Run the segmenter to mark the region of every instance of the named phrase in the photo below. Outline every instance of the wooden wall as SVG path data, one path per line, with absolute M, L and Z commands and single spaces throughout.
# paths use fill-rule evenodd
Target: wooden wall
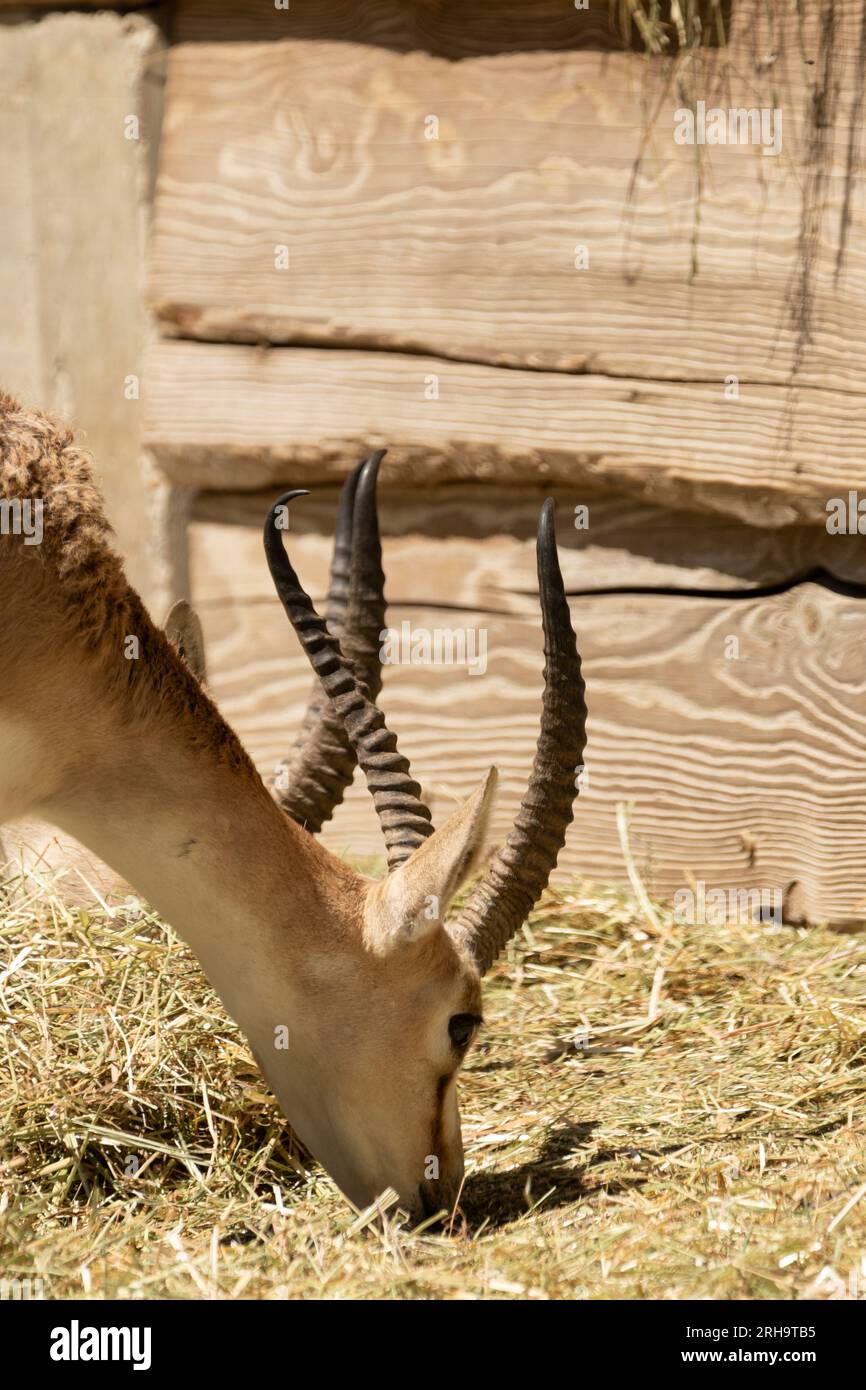
M 617 802 L 633 802 L 632 835 L 636 859 L 653 890 L 664 895 L 698 877 L 715 886 L 788 888 L 798 882 L 797 912 L 846 920 L 862 911 L 866 882 L 861 850 L 866 830 L 865 602 L 807 583 L 769 599 L 748 597 L 748 588 L 829 564 L 839 573 L 866 580 L 861 537 L 835 537 L 803 525 L 760 533 L 740 523 L 676 512 L 609 495 L 589 496 L 590 530 L 578 533 L 571 522 L 575 492 L 556 488 L 563 573 L 570 590 L 627 584 L 672 586 L 672 595 L 573 597 L 572 614 L 585 667 L 590 715 L 587 774 L 560 871 L 609 882 L 624 875 L 615 819 Z M 482 632 L 488 655 L 483 675 L 452 665 L 387 665 L 382 703 L 439 821 L 494 762 L 503 776 L 493 838 L 504 836 L 526 781 L 538 728 L 542 661 L 532 540 L 541 492 L 524 488 L 498 494 L 497 528 L 489 489 L 476 486 L 384 494 L 382 510 L 390 626 Z M 215 696 L 266 774 L 291 745 L 310 686 L 309 669 L 274 595 L 261 552 L 261 522 L 270 496 L 251 495 L 200 499 L 191 530 L 193 586 L 205 627 Z M 316 600 L 324 593 L 336 491 L 327 489 L 293 508 L 290 544 L 294 561 Z M 324 836 L 332 848 L 379 854 L 382 841 L 359 779 Z M 733 592 L 730 598 L 677 596 L 675 588 L 694 583 Z
M 260 551 L 260 522 L 274 488 L 298 482 L 318 489 L 290 542 L 302 576 L 322 594 L 336 483 L 369 447 L 389 445 L 382 500 L 392 623 L 485 629 L 490 661 L 483 677 L 448 667 L 387 669 L 384 702 L 440 817 L 493 760 L 505 773 L 497 833 L 505 829 L 526 776 L 537 728 L 541 663 L 530 541 L 541 496 L 555 491 L 569 587 L 648 584 L 729 590 L 789 579 L 816 565 L 864 581 L 861 538 L 827 535 L 827 499 L 866 485 L 863 438 L 865 264 L 860 139 L 866 34 L 861 0 L 765 7 L 733 3 L 727 44 L 675 60 L 645 57 L 609 36 L 606 3 L 582 12 L 565 3 L 482 5 L 294 0 L 290 8 L 182 0 L 176 8 L 148 290 L 159 328 L 146 373 L 149 448 L 174 486 L 198 493 L 189 534 L 193 596 L 203 610 L 216 696 L 266 772 L 285 751 L 308 689 L 306 669 L 272 595 Z M 713 886 L 799 887 L 790 910 L 847 921 L 866 903 L 865 814 L 858 788 L 865 750 L 860 599 L 809 584 L 769 597 L 575 596 L 572 611 L 586 663 L 590 709 L 589 777 L 562 867 L 601 880 L 623 877 L 614 806 L 633 801 L 633 835 L 640 865 L 660 893 L 700 876 Z M 769 106 L 782 111 L 782 151 L 675 144 L 674 112 L 699 100 L 718 106 Z M 331 844 L 377 849 L 369 806 L 357 787 L 327 834 Z M 575 505 L 590 505 L 589 531 L 574 530 Z

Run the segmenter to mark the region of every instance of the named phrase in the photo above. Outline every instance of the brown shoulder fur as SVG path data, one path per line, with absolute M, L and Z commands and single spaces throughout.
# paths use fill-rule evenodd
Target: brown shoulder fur
M 111 533 L 88 455 L 74 445 L 71 431 L 37 412 L 22 409 L 6 394 L 0 391 L 0 499 L 42 501 L 42 539 L 39 545 L 25 546 L 19 537 L 0 536 L 0 555 L 41 564 L 46 582 L 39 587 L 51 609 L 50 620 L 58 622 L 71 640 L 87 648 L 105 683 L 106 696 L 123 704 L 127 716 L 148 723 L 168 711 L 184 720 L 193 743 L 210 748 L 225 760 L 259 778 L 246 752 L 161 630 L 151 622 L 137 593 L 128 584 L 121 561 L 109 544 Z M 129 636 L 139 639 L 138 659 L 127 659 L 124 647 Z

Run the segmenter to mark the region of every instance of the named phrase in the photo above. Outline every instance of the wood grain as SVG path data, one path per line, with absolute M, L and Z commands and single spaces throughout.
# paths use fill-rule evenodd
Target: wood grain
M 631 492 L 655 503 L 734 516 L 767 526 L 825 522 L 827 500 L 848 488 L 866 488 L 862 412 L 844 391 L 750 387 L 736 401 L 726 400 L 722 383 L 671 383 L 512 370 L 391 353 L 283 349 L 261 350 L 242 346 L 163 342 L 153 345 L 146 367 L 146 437 L 157 461 L 174 482 L 192 488 L 255 489 L 284 482 L 318 484 L 343 477 L 364 449 L 389 445 L 388 473 L 407 486 L 486 480 L 501 485 L 528 481 Z M 424 399 L 431 380 L 437 381 L 438 400 Z
M 856 391 L 866 384 L 866 347 L 860 327 L 866 302 L 863 180 L 849 149 L 848 124 L 859 119 L 859 1 L 839 7 L 831 103 L 821 107 L 828 128 L 815 140 L 813 79 L 803 57 L 820 52 L 809 23 L 801 48 L 793 13 L 783 9 L 767 45 L 775 60 L 762 70 L 748 30 L 732 46 L 727 69 L 693 60 L 686 76 L 672 82 L 669 66 L 631 54 L 590 51 L 498 52 L 453 63 L 424 51 L 398 52 L 379 46 L 372 11 L 329 6 L 312 38 L 304 19 L 261 32 L 294 35 L 278 42 L 181 44 L 172 51 L 152 250 L 150 294 L 163 333 L 214 340 L 384 348 L 494 364 L 664 380 L 797 383 Z M 685 94 L 724 107 L 770 105 L 782 110 L 782 153 L 769 158 L 753 147 L 676 145 L 673 117 Z M 589 266 L 575 269 L 576 247 L 587 247 Z M 275 267 L 275 248 L 288 248 L 288 268 Z M 427 117 L 438 119 L 438 139 L 425 138 Z M 407 6 L 406 21 L 431 13 L 425 6 Z M 847 227 L 844 263 L 836 265 L 844 221 Z M 524 32 L 533 34 L 535 21 L 524 7 Z
M 498 0 L 494 8 L 488 0 L 374 0 L 293 0 L 288 10 L 278 10 L 267 0 L 178 0 L 174 6 L 173 35 L 174 42 L 204 42 L 273 41 L 289 37 L 296 39 L 328 39 L 367 44 L 402 52 L 420 49 L 454 60 L 486 53 L 540 49 L 554 50 L 593 47 L 608 49 L 628 46 L 611 23 L 609 0 L 588 0 L 588 8 L 577 10 L 573 0 Z
M 744 590 L 789 580 L 820 567 L 841 580 L 866 585 L 866 550 L 861 536 L 830 536 L 823 527 L 756 528 L 736 520 L 668 509 L 617 494 L 593 493 L 587 503 L 586 526 L 575 526 L 575 491 L 559 487 L 442 486 L 431 495 L 390 485 L 388 456 L 379 474 L 379 528 L 388 545 L 387 597 L 398 606 L 447 607 L 533 616 L 537 611 L 536 532 L 542 499 L 552 497 L 556 507 L 557 544 L 566 589 L 598 589 L 614 585 Z M 262 559 L 261 526 L 275 495 L 272 490 L 259 493 L 200 493 L 192 505 L 196 542 L 208 555 L 198 574 L 198 602 L 219 600 L 224 588 L 223 566 L 232 563 L 232 591 L 238 599 L 270 603 L 274 589 Z M 339 492 L 334 486 L 317 488 L 291 507 L 291 545 L 310 593 L 319 600 L 325 593 Z
M 866 755 L 866 673 L 862 657 L 865 605 L 807 584 L 771 600 L 633 596 L 572 600 L 572 615 L 585 665 L 589 708 L 588 785 L 582 794 L 559 872 L 605 882 L 625 879 L 615 824 L 616 803 L 633 802 L 632 841 L 639 865 L 653 891 L 666 895 L 700 877 L 709 887 L 786 889 L 797 880 L 808 917 L 843 921 L 863 915 L 866 892 L 866 805 L 861 788 Z M 385 671 L 383 704 L 440 821 L 494 761 L 502 773 L 502 790 L 493 828 L 494 840 L 505 834 L 526 781 L 537 732 L 541 690 L 541 637 L 537 613 L 439 607 L 443 569 L 430 571 L 430 606 L 392 604 L 388 624 L 434 629 L 464 626 L 487 633 L 488 665 L 482 676 L 454 666 L 389 665 Z M 292 742 L 309 688 L 309 668 L 277 603 L 262 581 L 263 562 L 253 560 L 259 537 L 240 526 L 200 520 L 191 527 L 193 588 L 204 620 L 213 693 L 266 774 Z M 379 855 L 382 846 L 365 791 L 357 781 L 324 837 L 332 848 Z M 391 594 L 404 592 L 415 546 L 414 571 L 424 568 L 436 540 L 385 539 L 385 565 Z M 327 556 L 326 538 L 309 533 L 292 536 L 292 556 L 309 587 L 321 591 Z M 481 594 L 475 573 L 467 585 L 466 600 Z M 738 657 L 730 659 L 732 637 L 739 642 Z M 500 538 L 500 561 L 509 546 Z
M 59 5 L 56 0 L 0 0 L 0 10 L 15 11 L 19 13 L 9 15 L 7 22 L 15 22 L 23 15 L 25 19 L 30 17 L 28 11 L 61 10 L 99 10 L 104 11 L 108 9 L 125 11 L 137 9 L 142 10 L 154 10 L 154 5 L 146 0 L 120 0 L 107 6 L 104 0 L 77 0 L 74 6 Z

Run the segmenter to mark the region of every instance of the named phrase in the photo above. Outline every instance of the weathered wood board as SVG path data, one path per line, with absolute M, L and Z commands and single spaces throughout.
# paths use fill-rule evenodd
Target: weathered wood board
M 584 661 L 590 713 L 587 779 L 558 873 L 621 881 L 625 872 L 615 824 L 616 803 L 632 803 L 632 848 L 650 888 L 663 896 L 700 878 L 710 887 L 787 889 L 797 881 L 798 912 L 844 922 L 866 913 L 866 806 L 862 770 L 866 762 L 866 604 L 807 584 L 771 599 L 631 595 L 572 599 L 572 615 Z M 542 663 L 540 626 L 532 590 L 530 529 L 537 499 L 524 494 L 517 537 L 499 535 L 479 544 L 479 499 L 460 500 L 455 489 L 445 499 L 444 515 L 458 535 L 447 547 L 436 534 L 435 503 L 410 499 L 394 513 L 384 493 L 385 547 L 390 627 L 474 632 L 476 657 L 486 640 L 486 669 L 475 675 L 462 665 L 387 664 L 382 702 L 439 821 L 494 762 L 503 778 L 492 834 L 505 835 L 528 774 L 538 728 Z M 193 592 L 204 621 L 213 694 L 266 775 L 291 746 L 310 686 L 309 669 L 269 584 L 258 528 L 213 520 L 224 500 L 209 498 L 191 528 Z M 649 545 L 633 564 L 630 547 L 640 534 L 652 534 L 661 514 L 616 516 L 616 498 L 599 503 L 594 542 L 579 549 L 561 545 L 566 581 L 572 588 L 617 583 L 670 583 L 673 567 Z M 330 545 L 328 533 L 309 529 L 333 510 L 330 498 L 311 500 L 307 524 L 293 514 L 291 547 L 299 572 L 317 598 L 324 588 Z M 324 836 L 332 848 L 379 855 L 382 846 L 367 795 L 358 779 Z M 805 560 L 826 560 L 833 539 L 800 529 L 777 537 L 776 574 L 796 572 Z M 676 574 L 679 584 L 718 582 L 710 564 Z M 711 543 L 697 525 L 696 554 Z M 412 507 L 424 530 L 412 532 Z
M 396 52 L 380 43 L 386 7 L 324 6 L 317 22 L 307 6 L 287 13 L 265 31 L 275 42 L 181 44 L 172 50 L 151 263 L 150 293 L 162 332 L 203 339 L 382 348 L 534 369 L 690 382 L 789 383 L 852 391 L 866 385 L 864 191 L 856 156 L 862 97 L 861 2 L 833 7 L 821 31 L 810 6 L 801 32 L 794 9 L 781 11 L 771 34 L 751 5 L 737 5 L 731 51 L 693 59 L 674 81 L 668 60 L 599 51 L 503 51 L 453 62 L 424 51 Z M 761 107 L 780 111 L 781 150 L 767 157 L 759 145 L 677 145 L 674 112 L 698 100 L 727 109 Z M 421 20 L 433 32 L 440 17 L 426 6 L 391 6 Z M 515 5 L 501 41 L 507 50 L 520 23 Z M 498 7 L 487 8 L 490 41 L 500 33 Z M 534 6 L 525 5 L 524 33 L 534 34 Z M 694 420 L 685 406 L 681 439 L 687 441 Z M 209 32 L 203 18 L 193 26 L 200 38 Z
M 129 386 L 141 376 L 141 352 L 148 332 L 140 285 L 149 207 L 148 174 L 158 137 L 163 39 L 152 9 L 145 15 L 58 13 L 44 15 L 22 5 L 0 17 L 0 135 L 3 187 L 0 220 L 0 386 L 28 406 L 52 413 L 76 429 L 78 441 L 93 452 L 110 519 L 135 584 L 147 594 L 151 579 L 150 549 L 141 524 L 147 493 L 140 472 L 142 405 Z M 125 123 L 133 112 L 139 119 L 138 139 L 124 139 Z
M 493 52 L 587 48 L 615 49 L 626 46 L 611 27 L 609 0 L 587 0 L 587 8 L 578 10 L 572 0 L 498 0 L 494 8 L 488 0 L 292 0 L 288 8 L 278 9 L 268 0 L 175 0 L 171 35 L 174 42 L 271 42 L 287 37 L 318 40 L 324 36 L 345 42 L 371 44 L 403 53 L 420 49 L 453 60 Z M 726 18 L 729 6 L 726 2 L 721 6 Z
M 800 525 L 771 529 L 746 525 L 737 520 L 656 506 L 614 493 L 592 493 L 584 503 L 575 487 L 466 485 L 441 486 L 430 492 L 395 485 L 387 455 L 379 474 L 379 520 L 388 555 L 387 596 L 397 605 L 432 604 L 492 612 L 536 614 L 535 538 L 541 501 L 550 496 L 555 502 L 558 551 L 566 590 L 643 586 L 742 590 L 789 581 L 819 567 L 850 584 L 866 584 L 866 546 L 861 535 L 831 535 L 822 527 Z M 199 493 L 192 506 L 192 519 L 207 524 L 196 531 L 197 545 L 210 549 L 210 561 L 198 572 L 199 600 L 219 599 L 225 583 L 220 570 L 230 562 L 235 569 L 234 595 L 269 602 L 273 589 L 262 557 L 261 528 L 275 492 L 255 493 Z M 325 592 L 339 491 L 336 487 L 319 487 L 290 507 L 291 545 L 298 548 L 305 583 L 316 599 Z M 224 536 L 227 552 L 219 554 Z
M 388 469 L 403 483 L 424 487 L 454 481 L 567 483 L 575 487 L 615 488 L 673 506 L 723 513 L 769 526 L 826 520 L 826 501 L 848 487 L 866 491 L 865 412 L 846 391 L 758 386 L 741 389 L 739 399 L 727 399 L 723 383 L 665 382 L 512 370 L 410 355 L 322 349 L 257 349 L 247 346 L 166 341 L 152 346 L 146 368 L 146 439 L 159 465 L 175 483 L 192 488 L 253 489 L 290 480 L 300 485 L 342 477 L 367 448 L 390 446 Z
M 174 9 L 171 66 L 149 280 L 159 330 L 144 379 L 148 446 L 169 480 L 199 497 L 190 531 L 192 592 L 205 620 L 213 693 L 267 775 L 291 745 L 310 686 L 308 667 L 273 594 L 260 549 L 266 490 L 301 483 L 320 490 L 293 513 L 291 545 L 300 573 L 317 599 L 325 587 L 337 483 L 369 448 L 390 446 L 381 482 L 391 626 L 464 634 L 476 663 L 390 663 L 382 701 L 440 820 L 494 761 L 503 773 L 494 837 L 506 833 L 531 764 L 540 708 L 542 661 L 532 539 L 540 497 L 556 493 L 563 571 L 570 590 L 639 584 L 726 591 L 721 595 L 574 595 L 571 606 L 588 679 L 589 771 L 559 874 L 621 881 L 625 870 L 614 819 L 618 802 L 632 803 L 632 849 L 650 889 L 663 895 L 700 878 L 710 887 L 777 890 L 805 918 L 847 921 L 865 917 L 863 602 L 808 583 L 767 598 L 726 592 L 785 580 L 818 566 L 863 583 L 862 537 L 827 534 L 829 499 L 866 490 L 861 394 L 866 389 L 864 203 L 860 148 L 866 34 L 863 0 L 766 12 L 753 0 L 733 5 L 729 45 L 691 55 L 684 68 L 631 53 L 604 34 L 607 4 L 584 14 L 560 0 L 506 4 L 295 0 L 290 8 L 183 0 Z M 783 135 L 778 155 L 745 145 L 681 146 L 673 138 L 678 107 L 764 107 Z M 382 846 L 366 792 L 357 781 L 325 835 L 331 847 L 379 855 Z M 589 506 L 589 531 L 572 526 L 575 506 Z

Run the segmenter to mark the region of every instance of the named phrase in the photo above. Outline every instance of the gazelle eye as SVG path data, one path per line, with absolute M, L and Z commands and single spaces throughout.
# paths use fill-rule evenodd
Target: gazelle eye
M 454 1047 L 460 1051 L 464 1051 L 468 1046 L 480 1020 L 475 1014 L 457 1014 L 450 1017 L 448 1026 L 450 1039 Z

